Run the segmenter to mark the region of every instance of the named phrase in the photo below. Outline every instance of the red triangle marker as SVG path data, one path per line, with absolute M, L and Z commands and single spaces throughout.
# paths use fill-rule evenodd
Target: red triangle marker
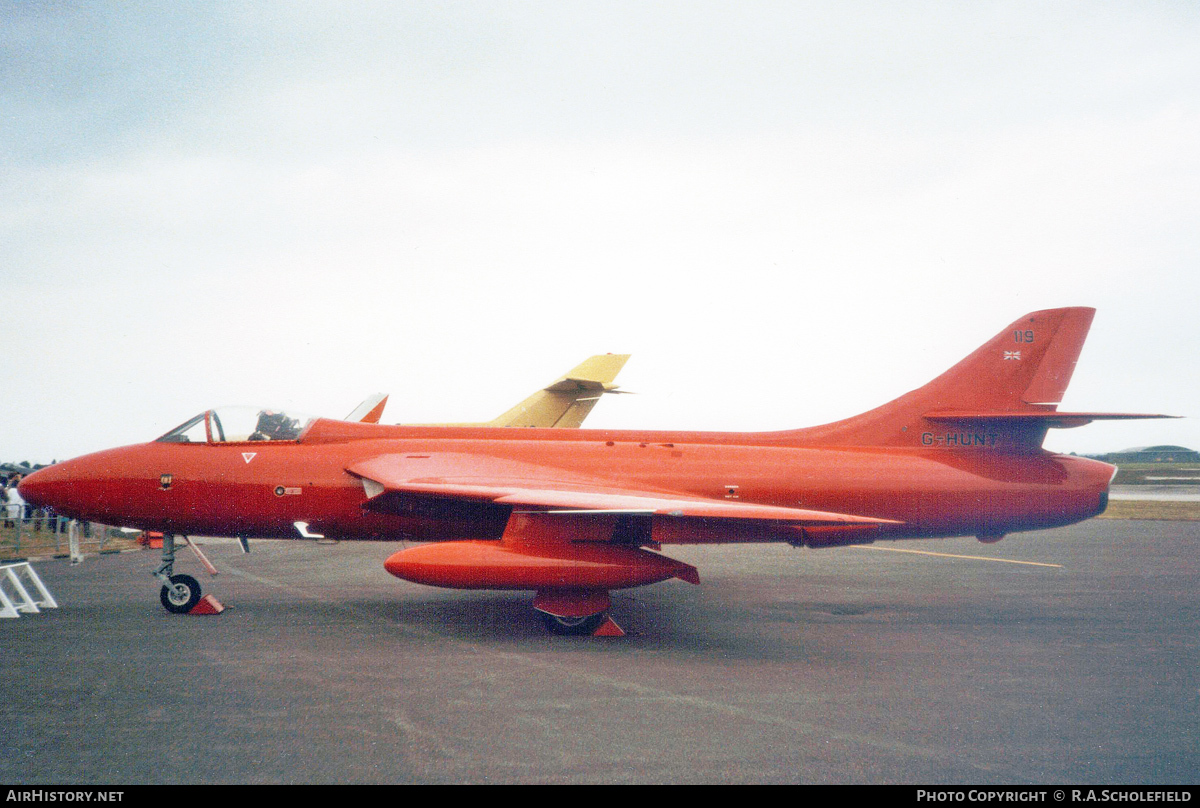
M 219 614 L 226 609 L 213 595 L 206 595 L 187 613 L 190 615 L 214 615 Z
M 625 632 L 621 628 L 610 616 L 599 628 L 594 631 L 592 636 L 597 637 L 618 637 L 625 636 Z

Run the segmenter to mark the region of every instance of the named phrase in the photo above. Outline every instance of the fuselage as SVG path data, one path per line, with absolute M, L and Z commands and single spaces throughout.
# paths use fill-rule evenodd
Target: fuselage
M 307 523 L 311 532 L 342 539 L 402 539 L 433 540 L 498 538 L 512 509 L 402 495 L 370 506 L 362 481 L 346 468 L 378 455 L 432 456 L 443 453 L 466 453 L 528 463 L 561 471 L 564 479 L 577 476 L 643 491 L 855 514 L 898 522 L 875 533 L 875 537 L 996 536 L 1007 532 L 1071 524 L 1103 511 L 1114 467 L 1092 460 L 1043 452 L 1004 453 L 971 444 L 912 447 L 824 446 L 788 433 L 659 432 L 565 429 L 517 429 L 401 427 L 316 420 L 297 441 L 153 442 L 99 452 L 49 467 L 26 478 L 20 489 L 26 499 L 74 518 L 180 534 L 297 538 L 296 522 Z M 768 524 L 708 525 L 698 519 L 655 534 L 660 542 L 779 541 L 794 535 Z
M 196 609 L 200 588 L 193 577 L 174 573 L 174 534 L 275 538 L 410 539 L 427 543 L 395 550 L 382 564 L 395 577 L 423 585 L 467 589 L 533 590 L 533 604 L 555 632 L 621 634 L 608 614 L 611 591 L 676 579 L 695 584 L 701 579 L 695 567 L 657 552 L 661 544 L 779 541 L 814 548 L 902 538 L 972 535 L 991 542 L 1010 532 L 1060 526 L 1083 520 L 1104 511 L 1115 468 L 1100 461 L 1048 453 L 1042 447 L 1047 431 L 1091 422 L 1165 417 L 1159 415 L 1058 410 L 1095 310 L 1074 306 L 1027 313 L 931 382 L 871 410 L 836 422 L 802 429 L 760 433 L 596 430 L 470 425 L 398 426 L 320 419 L 272 409 L 234 407 L 208 410 L 149 443 L 100 452 L 37 471 L 19 485 L 25 500 L 75 518 L 164 532 L 160 601 L 170 612 Z M 563 378 L 544 393 L 610 389 Z M 554 409 L 557 425 L 585 398 Z

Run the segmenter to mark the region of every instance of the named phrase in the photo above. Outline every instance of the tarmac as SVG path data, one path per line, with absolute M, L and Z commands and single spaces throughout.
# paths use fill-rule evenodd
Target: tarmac
M 623 639 L 549 636 L 529 605 L 530 593 L 439 590 L 392 579 L 381 567 L 395 543 L 255 542 L 249 556 L 227 541 L 204 547 L 222 574 L 211 579 L 185 549 L 176 563 L 229 608 L 220 616 L 171 616 L 159 606 L 155 550 L 35 564 L 61 608 L 0 622 L 5 694 L 0 709 L 0 784 L 301 783 L 1196 783 L 1200 753 L 1200 522 L 1094 520 L 1064 529 L 1012 535 L 996 545 L 957 538 L 808 551 L 773 545 L 665 547 L 663 552 L 699 567 L 702 586 L 675 581 L 614 593 L 613 617 L 629 632 Z

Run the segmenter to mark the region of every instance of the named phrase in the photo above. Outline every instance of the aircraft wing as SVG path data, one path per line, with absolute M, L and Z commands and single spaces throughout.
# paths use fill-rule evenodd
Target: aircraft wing
M 488 456 L 452 453 L 424 455 L 383 455 L 352 465 L 345 470 L 363 481 L 364 488 L 371 501 L 393 492 L 491 502 L 519 507 L 546 514 L 578 515 L 625 514 L 784 522 L 800 527 L 836 527 L 852 529 L 873 529 L 899 522 L 855 515 L 656 491 L 646 491 L 582 477 L 557 469 Z

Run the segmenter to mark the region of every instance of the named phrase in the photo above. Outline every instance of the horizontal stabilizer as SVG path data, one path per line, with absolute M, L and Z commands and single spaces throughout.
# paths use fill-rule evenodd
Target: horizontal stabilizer
M 1161 419 L 1179 417 L 1161 414 L 1077 412 L 1041 411 L 986 412 L 982 411 L 937 411 L 924 414 L 926 420 L 939 423 L 984 424 L 1025 424 L 1036 425 L 1047 428 L 1071 428 L 1085 425 L 1094 421 Z
M 626 392 L 618 389 L 618 385 L 606 382 L 588 379 L 564 378 L 543 389 L 549 392 L 571 392 L 592 391 L 604 393 L 621 393 Z

